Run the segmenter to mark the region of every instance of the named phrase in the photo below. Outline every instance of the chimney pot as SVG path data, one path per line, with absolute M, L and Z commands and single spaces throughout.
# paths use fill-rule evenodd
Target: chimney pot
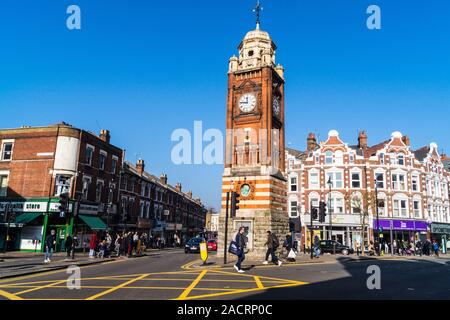
M 165 186 L 167 183 L 168 179 L 167 174 L 161 174 L 160 177 L 160 182 L 164 184 Z
M 136 168 L 139 174 L 142 175 L 144 171 L 145 167 L 145 163 L 143 159 L 138 159 L 137 163 L 136 164 Z
M 309 133 L 307 140 L 307 150 L 310 151 L 314 151 L 317 145 L 317 143 L 316 138 L 314 133 Z
M 358 140 L 358 147 L 361 149 L 366 149 L 368 146 L 368 139 L 366 131 L 362 131 L 359 133 Z
M 103 141 L 109 144 L 110 142 L 110 131 L 105 129 L 101 129 L 103 130 L 100 130 L 100 134 L 99 138 Z

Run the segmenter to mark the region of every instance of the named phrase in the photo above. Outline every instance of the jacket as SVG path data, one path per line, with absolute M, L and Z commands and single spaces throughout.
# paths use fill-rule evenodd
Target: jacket
M 237 233 L 235 241 L 237 246 L 238 246 L 238 249 L 242 250 L 244 249 L 246 245 L 245 242 L 246 242 L 245 239 L 245 235 L 238 233 Z
M 54 241 L 55 243 L 56 239 L 56 237 L 50 234 L 48 235 L 47 236 L 45 242 L 46 247 L 48 247 L 50 249 L 54 249 L 55 247 Z

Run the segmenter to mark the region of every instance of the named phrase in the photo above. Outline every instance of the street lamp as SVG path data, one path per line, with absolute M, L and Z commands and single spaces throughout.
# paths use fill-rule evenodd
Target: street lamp
M 375 185 L 375 194 L 376 208 L 377 226 L 377 235 L 376 240 L 378 244 L 379 247 L 380 245 L 380 233 L 379 216 L 379 211 L 378 194 L 378 182 L 376 177 L 374 181 Z
M 6 253 L 7 249 L 8 239 L 9 234 L 10 224 L 11 221 L 14 216 L 14 213 L 12 209 L 11 210 L 11 205 L 9 202 L 5 204 L 5 211 L 4 216 L 7 223 L 7 229 L 5 235 L 4 245 L 3 249 L 3 253 Z
M 332 240 L 332 211 L 331 195 L 333 184 L 331 177 L 331 175 L 330 175 L 327 183 L 329 187 L 329 229 L 330 227 L 329 236 L 329 240 Z

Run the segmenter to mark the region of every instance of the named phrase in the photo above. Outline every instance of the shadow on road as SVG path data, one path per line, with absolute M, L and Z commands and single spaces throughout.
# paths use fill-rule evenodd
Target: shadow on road
M 407 261 L 401 260 L 382 260 L 368 257 L 363 260 L 353 260 L 343 257 L 337 259 L 337 264 L 320 265 L 309 267 L 300 266 L 291 271 L 298 272 L 294 279 L 291 272 L 290 279 L 309 282 L 309 284 L 295 287 L 271 289 L 241 298 L 247 300 L 268 300 L 272 299 L 281 300 L 305 300 L 338 299 L 348 300 L 387 299 L 450 299 L 450 261 L 413 258 Z M 370 290 L 367 285 L 369 279 L 373 273 L 369 273 L 368 267 L 373 265 L 380 266 L 380 279 L 381 289 Z M 274 276 L 280 276 L 279 272 L 277 272 Z M 314 279 L 309 281 L 301 278 Z

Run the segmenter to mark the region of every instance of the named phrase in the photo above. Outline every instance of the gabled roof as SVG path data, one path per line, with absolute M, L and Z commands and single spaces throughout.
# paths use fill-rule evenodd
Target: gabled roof
M 416 159 L 421 162 L 427 157 L 429 152 L 430 152 L 430 147 L 428 146 L 426 146 L 412 152 L 414 153 Z
M 294 149 L 286 147 L 285 150 L 291 155 L 300 160 L 303 160 L 307 158 L 308 154 L 309 153 L 305 151 L 301 151 Z

